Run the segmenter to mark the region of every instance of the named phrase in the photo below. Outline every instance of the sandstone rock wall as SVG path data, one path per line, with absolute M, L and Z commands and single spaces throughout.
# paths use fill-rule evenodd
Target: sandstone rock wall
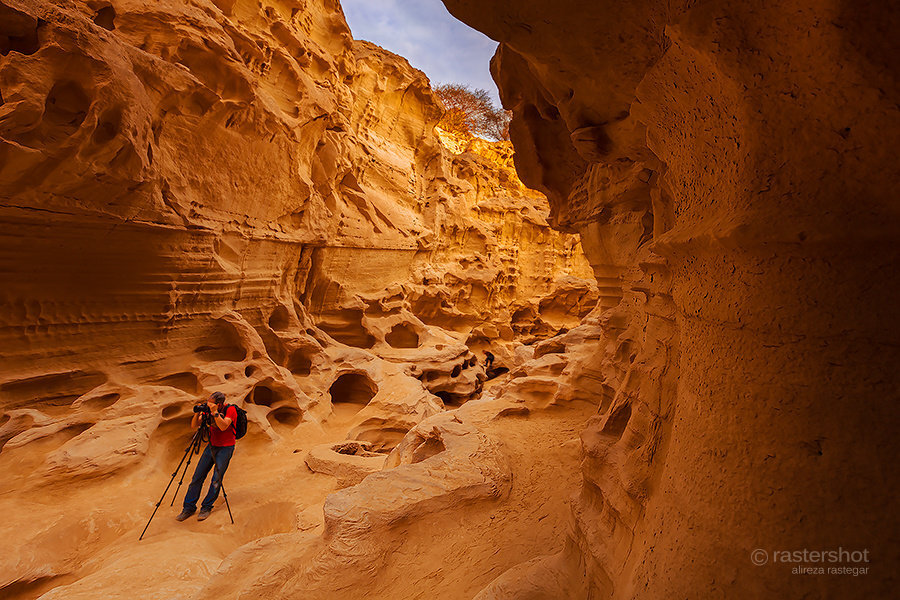
M 597 292 L 577 238 L 550 230 L 545 199 L 521 185 L 510 165 L 510 145 L 466 141 L 466 147 L 449 150 L 434 129 L 442 113 L 424 75 L 393 54 L 352 39 L 338 3 L 285 0 L 79 1 L 0 0 L 0 468 L 5 474 L 0 505 L 22 507 L 0 532 L 16 531 L 16 542 L 0 561 L 0 589 L 23 598 L 72 580 L 82 591 L 104 586 L 103 556 L 147 515 L 144 483 L 167 477 L 196 401 L 216 389 L 247 409 L 252 426 L 242 450 L 265 466 L 277 451 L 287 473 L 297 445 L 332 434 L 350 438 L 367 452 L 389 452 L 420 422 L 479 395 L 487 375 L 473 351 L 499 344 L 498 360 L 523 361 L 515 349 L 574 325 L 596 302 Z M 229 538 L 234 545 L 289 528 L 309 497 L 299 491 L 244 521 L 245 533 Z M 112 495 L 128 505 L 100 508 L 75 498 L 80 492 Z M 205 546 L 188 558 L 206 570 L 227 545 Z M 128 555 L 174 564 L 170 550 L 161 555 L 145 548 Z M 334 451 L 310 460 L 322 472 L 334 471 Z M 73 549 L 72 529 L 92 533 Z M 366 470 L 353 472 L 344 483 L 364 477 Z M 172 595 L 183 595 L 174 576 Z
M 294 314 L 291 285 L 304 247 L 318 238 L 313 223 L 327 223 L 324 197 L 333 185 L 322 165 L 328 162 L 327 140 L 338 124 L 339 76 L 352 63 L 351 40 L 342 19 L 333 12 L 276 4 L 251 8 L 249 3 L 210 3 L 7 2 L 3 6 L 20 28 L 4 32 L 10 41 L 0 65 L 3 170 L 0 185 L 3 197 L 4 229 L 3 392 L 22 389 L 31 404 L 70 403 L 96 386 L 78 386 L 83 371 L 113 385 L 167 384 L 161 379 L 182 371 L 191 393 L 215 385 L 236 386 L 231 393 L 245 392 L 256 379 L 244 376 L 244 365 L 233 364 L 227 380 L 197 371 L 196 364 L 261 360 L 271 350 L 274 361 L 281 361 L 277 323 Z M 231 311 L 239 323 L 258 329 L 268 346 L 251 349 L 240 342 L 240 331 L 221 317 Z M 290 400 L 300 412 L 305 395 L 295 388 Z M 48 376 L 62 388 L 42 397 Z M 16 41 L 24 36 L 35 41 L 27 48 Z
M 204 597 L 401 597 L 556 598 L 773 597 L 886 597 L 895 588 L 893 530 L 896 376 L 897 213 L 889 136 L 897 131 L 896 10 L 882 2 L 550 2 L 445 1 L 456 15 L 502 42 L 493 66 L 505 104 L 515 112 L 511 130 L 521 183 L 509 168 L 511 147 L 455 138 L 434 130 L 440 111 L 424 78 L 403 60 L 351 37 L 336 1 L 0 0 L 0 469 L 0 504 L 13 550 L 0 557 L 0 589 L 26 598 L 55 586 L 46 598 L 153 592 L 164 598 L 185 594 L 182 578 Z M 171 558 L 179 534 L 165 531 L 152 546 L 126 547 L 123 534 L 143 525 L 145 480 L 166 473 L 193 401 L 214 388 L 245 404 L 251 417 L 244 488 L 278 488 L 280 500 L 245 498 L 241 526 L 192 551 L 190 574 Z M 872 575 L 821 579 L 792 576 L 784 565 L 753 566 L 750 551 L 838 548 L 869 549 Z M 473 351 L 492 347 L 512 372 L 483 399 L 446 413 L 480 392 L 486 377 Z M 324 440 L 304 458 L 290 445 L 324 422 L 351 441 Z M 333 477 L 341 492 L 306 503 L 308 477 Z M 95 507 L 96 493 L 119 492 L 133 510 Z M 141 580 L 149 558 L 165 559 L 165 576 Z M 565 536 L 561 517 L 568 492 L 577 492 Z M 575 428 L 581 432 L 580 489 L 576 478 Z M 579 233 L 590 267 L 573 239 L 548 228 Z
M 1 437 L 11 439 L 51 412 L 68 416 L 84 394 L 134 396 L 136 386 L 164 386 L 190 395 L 224 385 L 228 394 L 253 401 L 256 385 L 272 391 L 291 419 L 305 419 L 339 374 L 325 348 L 334 344 L 386 352 L 423 345 L 433 324 L 458 332 L 457 349 L 475 327 L 472 344 L 540 338 L 572 324 L 591 307 L 596 294 L 576 237 L 558 235 L 546 225 L 544 199 L 518 182 L 507 158 L 495 161 L 487 151 L 455 154 L 444 147 L 433 128 L 442 113 L 423 75 L 398 57 L 351 37 L 337 2 L 246 1 L 140 2 L 10 0 L 2 3 L 0 75 L 0 218 L 3 222 L 0 394 L 7 421 Z M 93 416 L 86 412 L 72 426 L 89 426 Z M 32 417 L 8 411 L 38 410 Z
M 891 506 L 898 487 L 888 458 L 899 448 L 890 423 L 897 397 L 896 373 L 898 212 L 893 186 L 897 171 L 888 138 L 900 129 L 897 107 L 897 8 L 887 2 L 577 2 L 444 0 L 452 14 L 501 42 L 492 65 L 505 107 L 514 111 L 511 133 L 522 181 L 548 195 L 554 225 L 580 234 L 601 288 L 600 378 L 593 378 L 600 411 L 583 434 L 583 483 L 572 512 L 573 529 L 563 554 L 525 565 L 494 582 L 478 598 L 859 597 L 887 595 L 897 581 L 885 566 L 898 558 L 888 532 L 898 526 Z M 870 577 L 791 575 L 791 564 L 753 565 L 751 551 L 840 547 L 871 551 Z

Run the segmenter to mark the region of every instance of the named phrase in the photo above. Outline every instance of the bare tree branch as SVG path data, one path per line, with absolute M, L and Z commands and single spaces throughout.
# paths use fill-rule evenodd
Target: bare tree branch
M 439 124 L 441 128 L 451 132 L 488 138 L 496 140 L 508 140 L 511 114 L 494 106 L 489 95 L 485 90 L 472 88 L 466 85 L 449 83 L 436 86 L 435 91 L 445 108 L 445 112 Z

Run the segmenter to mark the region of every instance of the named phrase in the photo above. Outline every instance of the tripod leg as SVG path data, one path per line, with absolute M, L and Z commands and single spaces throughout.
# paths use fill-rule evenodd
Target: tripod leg
M 228 503 L 227 493 L 224 487 L 223 480 L 223 474 L 219 474 L 219 468 L 216 460 L 217 456 L 214 452 L 213 456 L 214 466 L 214 473 L 215 477 L 218 477 L 218 482 L 224 498 L 231 523 L 234 524 L 234 521 L 229 502 Z
M 174 502 L 181 487 L 185 476 L 189 468 L 194 454 L 199 453 L 199 449 L 202 444 L 202 435 L 199 434 L 202 430 L 202 426 L 197 430 L 198 434 L 195 436 L 189 449 L 188 459 L 180 478 L 171 502 L 169 506 L 174 506 Z
M 181 460 L 172 475 L 168 484 L 159 500 L 156 504 L 153 513 L 152 513 L 139 538 L 139 542 L 142 539 L 148 528 L 150 523 L 154 517 L 172 484 L 186 458 L 188 457 L 195 445 L 196 441 L 199 437 L 200 432 L 198 429 L 187 448 Z
M 227 496 L 227 492 L 226 492 L 224 487 L 220 481 L 220 485 L 226 505 L 227 510 L 230 518 L 231 524 L 235 524 L 228 500 Z
M 231 524 L 235 524 L 233 517 L 230 507 L 225 489 L 220 483 L 221 490 L 224 498 L 231 523 Z

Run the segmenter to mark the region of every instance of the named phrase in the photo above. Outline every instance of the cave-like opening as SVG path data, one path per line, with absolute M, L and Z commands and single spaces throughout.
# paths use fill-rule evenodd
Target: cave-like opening
M 347 404 L 365 406 L 378 393 L 378 387 L 367 375 L 359 373 L 345 373 L 337 378 L 328 390 L 333 404 Z

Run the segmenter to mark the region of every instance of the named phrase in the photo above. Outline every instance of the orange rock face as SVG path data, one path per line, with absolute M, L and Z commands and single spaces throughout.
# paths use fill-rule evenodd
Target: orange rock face
M 627 2 L 444 0 L 453 14 L 502 42 L 492 65 L 505 105 L 513 111 L 512 145 L 457 138 L 434 128 L 442 113 L 424 77 L 401 58 L 352 37 L 335 0 L 0 0 L 0 480 L 1 595 L 24 598 L 509 598 L 887 597 L 894 590 L 896 455 L 898 211 L 892 190 L 897 168 L 888 140 L 897 133 L 896 9 L 885 3 Z M 218 503 L 209 521 L 176 523 L 167 497 L 145 539 L 135 542 L 188 438 L 189 406 L 215 389 L 247 409 L 251 425 L 226 479 L 236 524 Z M 865 550 L 868 562 L 793 563 L 779 552 Z M 792 568 L 869 567 L 866 574 L 807 576 Z M 488 381 L 483 355 L 497 355 Z
M 119 386 L 162 385 L 192 393 L 238 380 L 259 381 L 242 373 L 257 358 L 275 370 L 268 374 L 292 396 L 306 395 L 276 369 L 308 372 L 322 348 L 306 331 L 320 330 L 338 342 L 355 348 L 416 348 L 431 324 L 472 336 L 473 344 L 545 337 L 574 324 L 591 309 L 596 292 L 576 238 L 550 231 L 542 198 L 520 184 L 509 164 L 473 153 L 453 153 L 442 146 L 433 128 L 441 114 L 425 78 L 401 59 L 365 42 L 353 42 L 337 5 L 278 3 L 263 8 L 246 2 L 137 3 L 12 1 L 3 3 L 0 125 L 3 273 L 3 366 L 0 372 L 3 409 L 65 407 L 95 389 L 125 397 Z M 234 362 L 228 382 L 199 364 Z M 2 434 L 9 440 L 28 425 L 24 422 Z M 309 408 L 304 401 L 290 403 L 299 416 Z
M 896 306 L 898 234 L 895 161 L 886 139 L 900 131 L 900 116 L 889 98 L 897 94 L 896 44 L 890 31 L 898 26 L 898 11 L 888 3 L 632 2 L 627 3 L 523 2 L 444 0 L 452 14 L 501 42 L 492 66 L 505 107 L 515 112 L 510 131 L 522 180 L 550 197 L 552 222 L 561 229 L 579 232 L 601 288 L 597 376 L 600 411 L 583 433 L 583 484 L 572 512 L 574 525 L 564 553 L 514 569 L 483 591 L 479 598 L 570 597 L 657 598 L 680 597 L 858 597 L 886 595 L 893 586 L 892 575 L 806 577 L 791 573 L 796 564 L 754 565 L 751 551 L 854 548 L 894 561 L 898 551 L 888 538 L 898 522 L 890 507 L 898 485 L 884 457 L 898 448 L 889 417 L 896 401 Z M 871 563 L 814 566 L 875 566 Z
M 479 396 L 486 379 L 481 351 L 492 347 L 504 369 L 524 363 L 533 343 L 575 326 L 596 302 L 598 292 L 577 237 L 550 229 L 547 201 L 519 181 L 511 164 L 511 145 L 457 139 L 455 148 L 434 129 L 442 113 L 425 77 L 399 57 L 351 37 L 337 2 L 195 0 L 190 2 L 1 0 L 0 9 L 0 465 L 5 474 L 1 504 L 14 514 L 0 532 L 17 531 L 16 545 L 0 559 L 0 589 L 22 598 L 51 593 L 88 597 L 106 586 L 106 572 L 130 571 L 142 560 L 158 560 L 178 574 L 153 593 L 181 595 L 200 588 L 220 561 L 241 543 L 319 521 L 328 477 L 348 486 L 384 464 L 386 456 L 418 423 Z M 148 500 L 173 466 L 168 448 L 181 446 L 192 404 L 216 389 L 247 409 L 251 425 L 243 454 L 281 452 L 288 462 L 255 461 L 276 470 L 266 485 L 287 496 L 247 511 L 246 530 L 220 545 L 198 546 L 181 573 L 170 537 L 162 553 L 146 544 L 122 564 L 109 544 L 149 515 Z M 346 438 L 378 455 L 356 465 L 331 450 Z M 305 478 L 292 492 L 280 480 L 296 460 Z M 135 575 L 118 594 L 145 594 L 148 582 Z M 74 543 L 72 531 L 93 531 L 83 543 Z M 86 559 L 101 556 L 95 567 L 83 568 Z M 91 499 L 112 498 L 99 510 Z

